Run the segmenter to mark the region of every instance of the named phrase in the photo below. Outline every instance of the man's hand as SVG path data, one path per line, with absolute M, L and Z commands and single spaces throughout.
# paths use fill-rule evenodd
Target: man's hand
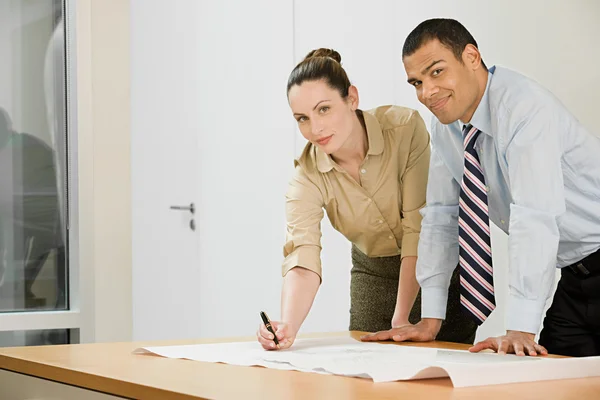
M 406 341 L 425 342 L 434 340 L 441 326 L 441 320 L 435 319 L 424 319 L 415 325 L 410 324 L 388 330 L 370 334 L 361 337 L 361 341 L 382 341 L 391 340 L 399 342 L 402 341 Z
M 546 348 L 534 342 L 535 334 L 517 331 L 507 331 L 507 335 L 496 337 L 490 337 L 483 341 L 479 342 L 470 348 L 469 351 L 474 352 L 478 352 L 487 349 L 491 349 L 500 354 L 514 353 L 519 356 L 525 356 L 527 354 L 531 356 L 542 355 L 548 355 Z

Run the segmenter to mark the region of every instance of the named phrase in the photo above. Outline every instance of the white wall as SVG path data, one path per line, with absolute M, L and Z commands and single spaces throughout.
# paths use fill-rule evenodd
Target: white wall
M 548 87 L 592 130 L 598 131 L 593 118 L 596 107 L 595 93 L 600 91 L 600 73 L 594 66 L 599 57 L 594 41 L 600 34 L 600 27 L 593 19 L 600 14 L 600 2 L 579 0 L 570 2 L 539 0 L 523 1 L 509 0 L 498 2 L 433 0 L 422 6 L 412 1 L 374 0 L 369 2 L 334 0 L 325 2 L 318 0 L 286 0 L 293 3 L 293 37 L 288 46 L 280 49 L 281 54 L 293 51 L 295 65 L 311 49 L 319 47 L 333 47 L 341 53 L 343 63 L 352 81 L 358 86 L 362 109 L 388 103 L 393 103 L 419 109 L 427 123 L 432 116 L 417 100 L 413 90 L 407 83 L 401 60 L 401 50 L 405 36 L 422 20 L 432 17 L 453 17 L 462 21 L 478 40 L 485 62 L 490 66 L 496 64 L 507 66 L 527 74 Z M 348 326 L 350 254 L 350 245 L 324 221 L 323 256 L 323 284 L 314 307 L 305 324 L 303 331 L 323 331 L 346 330 Z M 278 274 L 285 222 L 282 217 L 280 223 L 257 226 L 256 235 L 261 235 L 271 241 L 267 247 L 276 252 L 259 259 L 248 256 L 244 263 L 243 285 L 264 289 L 260 296 L 271 302 L 280 288 L 273 288 L 274 279 L 264 280 L 268 274 Z M 493 247 L 499 308 L 480 330 L 479 337 L 502 332 L 504 323 L 502 302 L 506 295 L 506 237 L 496 229 L 493 233 Z M 264 139 L 265 152 L 299 153 L 305 142 L 296 131 L 294 149 L 281 148 L 272 144 L 281 142 Z M 230 24 L 231 33 L 226 37 L 197 37 L 201 41 L 207 41 L 213 47 L 226 46 L 236 34 L 241 38 L 247 33 Z M 236 62 L 256 62 L 256 55 L 269 48 L 264 41 L 250 44 L 252 52 L 244 52 Z M 154 91 L 154 87 L 139 84 L 134 90 L 134 98 L 150 99 L 168 95 Z M 242 306 L 237 316 L 235 304 L 245 300 L 240 291 L 239 297 L 230 297 L 222 307 L 232 311 L 227 318 L 247 318 Z M 219 278 L 208 273 L 202 287 L 217 298 Z M 253 90 L 244 105 L 259 110 L 263 93 Z M 261 193 L 264 198 L 284 200 L 278 184 L 275 189 Z M 214 201 L 210 213 L 216 215 L 231 212 Z M 182 34 L 196 35 L 195 27 L 191 26 L 177 26 Z M 230 131 L 232 141 L 243 140 L 246 132 Z M 284 90 L 285 82 L 281 82 L 281 113 L 287 105 Z M 246 323 L 236 332 L 241 335 L 254 333 Z M 231 160 L 242 171 L 248 167 L 244 160 Z M 289 127 L 282 122 L 282 130 L 276 134 L 286 135 Z M 252 8 L 245 10 L 247 19 L 254 19 Z M 230 331 L 210 330 L 211 335 L 225 334 Z M 273 71 L 274 79 L 279 79 L 282 71 Z M 265 82 L 265 87 L 275 88 L 274 82 Z M 183 107 L 174 100 L 169 105 L 173 107 Z M 138 172 L 143 175 L 143 165 L 137 165 Z M 282 162 L 281 169 L 289 169 L 289 165 Z M 281 18 L 278 14 L 272 13 L 271 18 Z M 283 31 L 272 33 L 288 35 Z M 135 194 L 137 181 L 132 188 Z M 274 68 L 269 63 L 264 68 Z M 260 13 L 270 12 L 262 8 Z
M 132 337 L 131 242 L 130 118 L 130 81 L 129 2 L 118 0 L 78 0 L 76 7 L 76 50 L 77 118 L 71 121 L 76 122 L 77 137 L 71 150 L 73 161 L 77 163 L 77 175 L 71 177 L 72 190 L 76 188 L 77 209 L 72 208 L 72 226 L 71 261 L 79 267 L 70 271 L 72 284 L 77 285 L 71 308 L 81 312 L 81 342 L 129 341 Z

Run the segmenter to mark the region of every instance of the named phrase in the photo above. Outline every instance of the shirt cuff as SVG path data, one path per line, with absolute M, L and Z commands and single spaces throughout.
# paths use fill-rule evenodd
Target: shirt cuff
M 421 319 L 426 318 L 445 319 L 448 296 L 448 288 L 432 287 L 422 287 L 422 304 Z
M 401 245 L 401 258 L 409 256 L 418 256 L 418 249 L 419 233 L 409 233 L 403 235 Z
M 310 245 L 304 245 L 296 248 L 284 259 L 282 267 L 282 276 L 284 276 L 292 269 L 296 267 L 303 267 L 316 273 L 322 280 L 320 253 L 321 249 L 320 246 Z
M 509 293 L 508 298 L 506 324 L 506 330 L 512 330 L 537 334 L 541 325 L 542 315 L 545 305 L 545 301 L 523 299 Z

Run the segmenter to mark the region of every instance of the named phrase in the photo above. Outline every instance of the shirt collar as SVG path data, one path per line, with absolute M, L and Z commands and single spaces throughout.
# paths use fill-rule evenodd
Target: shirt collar
M 484 94 L 476 110 L 471 119 L 470 124 L 489 136 L 492 136 L 491 123 L 491 117 L 489 103 L 489 90 L 495 69 L 495 65 L 489 69 L 486 87 Z M 460 120 L 461 126 L 460 125 L 461 131 L 464 123 Z
M 375 116 L 368 112 L 363 112 L 362 114 L 364 118 L 368 140 L 368 146 L 367 155 L 378 155 L 382 153 L 384 145 L 383 134 L 379 122 Z M 335 167 L 339 171 L 339 166 L 334 162 L 330 155 L 326 154 L 320 147 L 316 147 L 316 154 L 317 168 L 322 173 L 328 172 Z

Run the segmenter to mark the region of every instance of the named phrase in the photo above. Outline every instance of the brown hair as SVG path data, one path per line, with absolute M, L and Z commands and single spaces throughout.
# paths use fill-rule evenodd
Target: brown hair
M 314 81 L 323 80 L 333 89 L 337 90 L 343 99 L 348 96 L 348 90 L 351 85 L 350 81 L 344 69 L 341 64 L 341 57 L 339 53 L 332 49 L 320 48 L 311 51 L 306 56 L 293 70 L 288 78 L 287 89 L 287 94 L 293 85 L 300 85 L 306 81 Z

